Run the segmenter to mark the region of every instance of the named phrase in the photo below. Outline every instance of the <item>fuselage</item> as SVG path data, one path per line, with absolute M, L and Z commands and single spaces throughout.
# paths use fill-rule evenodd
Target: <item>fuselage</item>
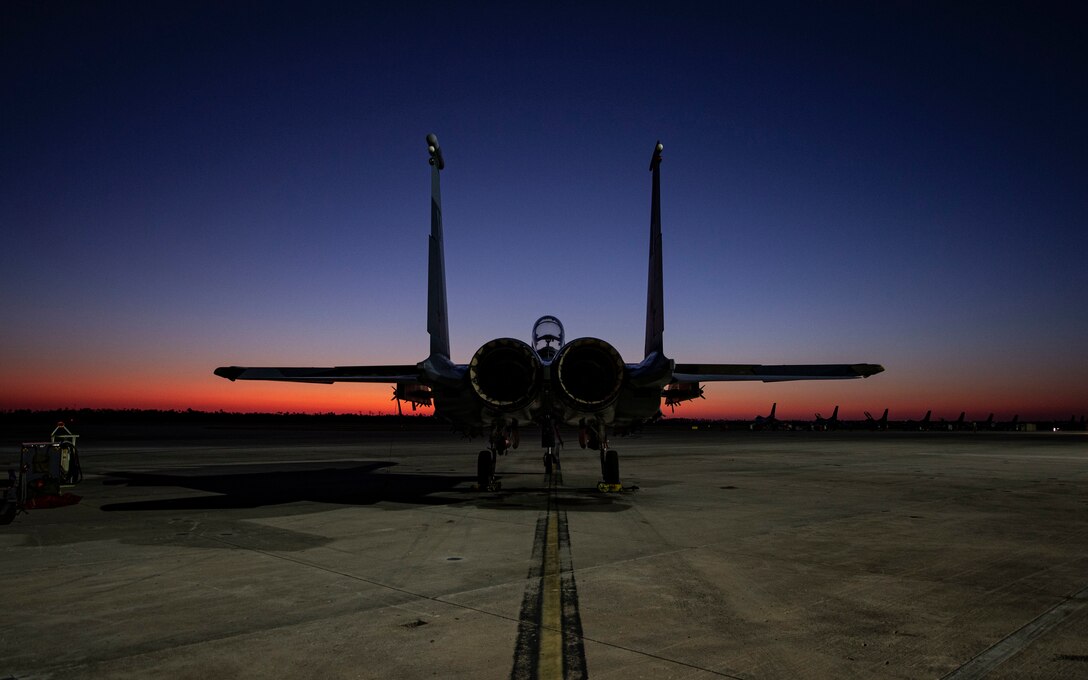
M 598 338 L 584 337 L 566 343 L 563 325 L 557 317 L 548 315 L 539 318 L 533 325 L 530 344 L 511 338 L 499 338 L 483 345 L 460 371 L 461 377 L 433 384 L 435 414 L 473 430 L 487 428 L 497 424 L 560 423 L 576 426 L 608 427 L 623 430 L 659 416 L 662 387 L 671 380 L 671 362 L 656 356 L 652 362 L 628 366 L 612 344 Z M 464 389 L 464 381 L 472 388 Z

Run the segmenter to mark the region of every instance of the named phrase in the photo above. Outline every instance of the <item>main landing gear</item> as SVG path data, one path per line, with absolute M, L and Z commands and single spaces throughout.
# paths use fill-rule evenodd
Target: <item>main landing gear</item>
M 477 472 L 477 486 L 480 491 L 494 491 L 500 489 L 502 484 L 495 479 L 496 457 L 496 452 L 489 450 L 481 450 L 478 455 Z
M 620 481 L 618 453 L 612 449 L 602 448 L 600 452 L 601 460 L 601 468 L 603 480 L 598 483 L 597 487 L 599 491 L 606 492 L 618 492 L 622 490 L 622 485 Z
M 495 477 L 496 464 L 498 456 L 506 454 L 510 448 L 517 448 L 520 440 L 518 426 L 516 421 L 511 422 L 499 421 L 493 425 L 490 437 L 489 448 L 479 452 L 477 462 L 477 488 L 481 491 L 494 491 L 501 488 L 501 484 Z
M 519 442 L 517 423 L 498 422 L 493 425 L 488 448 L 479 452 L 477 462 L 477 489 L 481 491 L 496 491 L 502 487 L 495 474 L 498 457 L 507 453 L 510 448 L 517 448 Z M 624 490 L 620 478 L 618 452 L 609 448 L 603 427 L 598 423 L 592 425 L 582 424 L 579 433 L 579 442 L 582 448 L 598 449 L 600 456 L 602 480 L 596 485 L 600 492 L 614 493 Z M 562 441 L 555 425 L 551 420 L 546 420 L 541 427 L 541 443 L 544 450 L 543 459 L 545 475 L 551 475 L 562 469 L 558 452 L 562 445 Z
M 602 492 L 618 492 L 622 490 L 622 485 L 620 481 L 618 451 L 608 448 L 608 442 L 603 428 L 599 423 L 594 426 L 583 423 L 579 433 L 579 442 L 582 448 L 594 448 L 599 450 L 600 454 L 602 480 L 597 485 L 598 490 Z

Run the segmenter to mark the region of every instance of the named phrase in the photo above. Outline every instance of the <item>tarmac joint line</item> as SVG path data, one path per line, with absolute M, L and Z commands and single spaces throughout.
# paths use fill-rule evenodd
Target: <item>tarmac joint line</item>
M 1037 638 L 1043 635 L 1073 614 L 1088 605 L 1088 586 L 1086 586 L 1012 633 L 942 678 L 942 680 L 973 680 L 982 678 L 999 665 L 1021 651 Z

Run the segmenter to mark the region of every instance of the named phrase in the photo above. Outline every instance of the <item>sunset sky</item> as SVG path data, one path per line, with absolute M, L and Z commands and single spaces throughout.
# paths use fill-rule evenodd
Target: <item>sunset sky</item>
M 453 359 L 464 362 L 489 338 L 528 337 L 534 319 L 552 313 L 564 322 L 568 339 L 588 335 L 608 339 L 631 362 L 642 359 L 650 189 L 649 158 L 661 139 L 666 354 L 683 363 L 883 363 L 887 372 L 863 381 L 708 385 L 706 400 L 676 410 L 678 416 L 747 418 L 779 404 L 778 417 L 810 418 L 815 411 L 851 419 L 889 407 L 893 419 L 933 417 L 1063 418 L 1088 412 L 1088 110 L 1088 11 L 1081 3 L 685 3 L 416 3 L 374 9 L 367 3 L 80 3 L 0 2 L 0 234 L 0 409 L 90 407 L 313 412 L 390 412 L 391 386 L 234 383 L 212 376 L 215 366 L 402 364 L 424 360 L 429 179 L 424 136 L 436 132 L 444 149 L 443 196 Z

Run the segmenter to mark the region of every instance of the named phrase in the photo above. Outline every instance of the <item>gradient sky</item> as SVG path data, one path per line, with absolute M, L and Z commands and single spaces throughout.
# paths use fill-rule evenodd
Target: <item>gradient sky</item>
M 0 409 L 78 407 L 368 412 L 390 409 L 390 386 L 231 383 L 211 375 L 215 366 L 415 363 L 428 354 L 425 319 L 429 178 L 424 135 L 437 133 L 447 159 L 443 189 L 453 359 L 463 361 L 491 337 L 526 337 L 538 315 L 556 314 L 571 338 L 592 334 L 614 343 L 627 361 L 639 361 L 643 341 L 651 150 L 662 140 L 666 353 L 679 361 L 776 363 L 878 362 L 888 371 L 866 381 L 709 385 L 706 400 L 677 410 L 677 416 L 751 417 L 778 401 L 780 417 L 805 418 L 839 404 L 846 419 L 890 407 L 892 419 L 957 416 L 1063 418 L 1088 412 L 1088 274 L 1085 223 L 1088 212 L 1088 13 L 1082 3 L 721 3 L 558 4 L 409 2 L 375 10 L 364 3 L 75 3 L 11 1 L 0 4 L 0 230 Z

